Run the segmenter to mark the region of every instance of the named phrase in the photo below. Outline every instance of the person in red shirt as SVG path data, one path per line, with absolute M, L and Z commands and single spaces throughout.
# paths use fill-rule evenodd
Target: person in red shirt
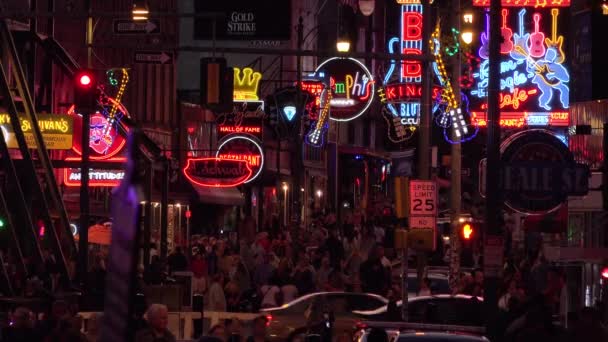
M 203 257 L 200 252 L 195 254 L 194 258 L 191 263 L 191 270 L 193 273 L 193 278 L 192 285 L 194 293 L 203 294 L 207 291 L 207 276 L 208 272 L 206 260 Z

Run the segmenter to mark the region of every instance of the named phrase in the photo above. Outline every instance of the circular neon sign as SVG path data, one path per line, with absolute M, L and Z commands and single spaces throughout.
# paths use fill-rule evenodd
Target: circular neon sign
M 220 141 L 216 154 L 216 158 L 228 160 L 242 160 L 246 161 L 252 171 L 251 177 L 244 181 L 244 183 L 249 183 L 258 177 L 262 172 L 264 164 L 264 154 L 260 142 L 252 136 L 244 134 L 232 134 L 234 135 L 229 135 Z
M 334 57 L 322 62 L 317 68 L 315 72 L 315 76 L 322 79 L 324 78 L 328 80 L 332 91 L 331 107 L 330 112 L 330 119 L 336 121 L 349 121 L 355 119 L 364 113 L 372 103 L 375 89 L 373 76 L 363 63 L 355 59 L 351 58 Z
M 107 160 L 115 156 L 121 152 L 126 145 L 127 140 L 118 131 L 118 121 L 109 122 L 103 114 L 98 112 L 90 116 L 90 128 L 89 132 L 90 140 L 90 159 L 99 161 L 102 160 Z M 82 133 L 82 115 L 74 115 L 74 136 L 72 149 L 80 156 L 82 153 L 81 139 Z M 123 116 L 129 117 L 129 113 L 121 103 L 117 103 L 118 112 Z M 107 98 L 108 102 L 103 104 L 103 108 L 109 108 L 112 104 L 116 104 L 115 99 Z

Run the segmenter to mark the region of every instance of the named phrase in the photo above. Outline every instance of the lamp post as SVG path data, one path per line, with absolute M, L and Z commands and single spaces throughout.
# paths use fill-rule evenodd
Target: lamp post
M 282 187 L 284 194 L 284 216 L 283 223 L 286 228 L 288 221 L 288 210 L 287 212 L 288 204 L 287 195 L 288 187 L 287 183 L 283 183 Z

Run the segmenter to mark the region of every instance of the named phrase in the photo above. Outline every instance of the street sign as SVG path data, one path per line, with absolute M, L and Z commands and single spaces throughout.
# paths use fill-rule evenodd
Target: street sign
M 412 229 L 419 229 L 430 228 L 434 230 L 435 230 L 436 224 L 436 218 L 433 216 L 410 216 L 409 219 L 409 228 Z
M 172 63 L 173 59 L 173 52 L 160 52 L 162 51 L 150 52 L 139 51 L 134 53 L 134 61 L 137 63 L 165 64 Z
M 492 236 L 490 235 L 485 237 L 483 253 L 484 259 L 484 275 L 491 277 L 495 277 L 499 276 L 501 271 L 503 267 L 504 243 L 502 236 Z
M 435 181 L 410 180 L 409 186 L 410 202 L 410 216 L 430 216 L 435 217 L 437 214 L 437 186 Z
M 160 21 L 158 20 L 153 19 L 143 22 L 134 21 L 130 20 L 113 20 L 113 33 L 118 35 L 137 34 L 160 34 Z

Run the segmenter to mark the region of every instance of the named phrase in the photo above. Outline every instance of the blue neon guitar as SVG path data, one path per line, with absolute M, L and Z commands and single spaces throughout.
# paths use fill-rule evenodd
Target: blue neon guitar
M 528 50 L 528 46 L 530 35 L 529 33 L 524 33 L 524 19 L 526 11 L 524 7 L 519 13 L 519 32 L 514 34 L 514 43 L 515 47 L 519 47 L 522 49 L 515 48 L 510 52 L 510 56 L 514 59 L 519 60 L 523 60 L 527 59 Z M 526 51 L 526 56 L 518 51 L 522 51 L 520 50 Z
M 481 46 L 479 49 L 479 56 L 484 59 L 488 59 L 489 57 L 489 38 L 490 34 L 489 30 L 490 26 L 490 17 L 488 12 L 486 11 L 485 15 L 486 17 L 486 31 L 481 34 Z
M 321 147 L 324 145 L 324 141 L 327 131 L 329 127 L 328 121 L 330 108 L 331 104 L 331 89 L 324 89 L 320 97 L 323 104 L 320 110 L 320 115 L 319 113 L 318 119 L 315 124 L 313 124 L 310 131 L 306 136 L 306 142 L 310 145 L 317 147 Z

